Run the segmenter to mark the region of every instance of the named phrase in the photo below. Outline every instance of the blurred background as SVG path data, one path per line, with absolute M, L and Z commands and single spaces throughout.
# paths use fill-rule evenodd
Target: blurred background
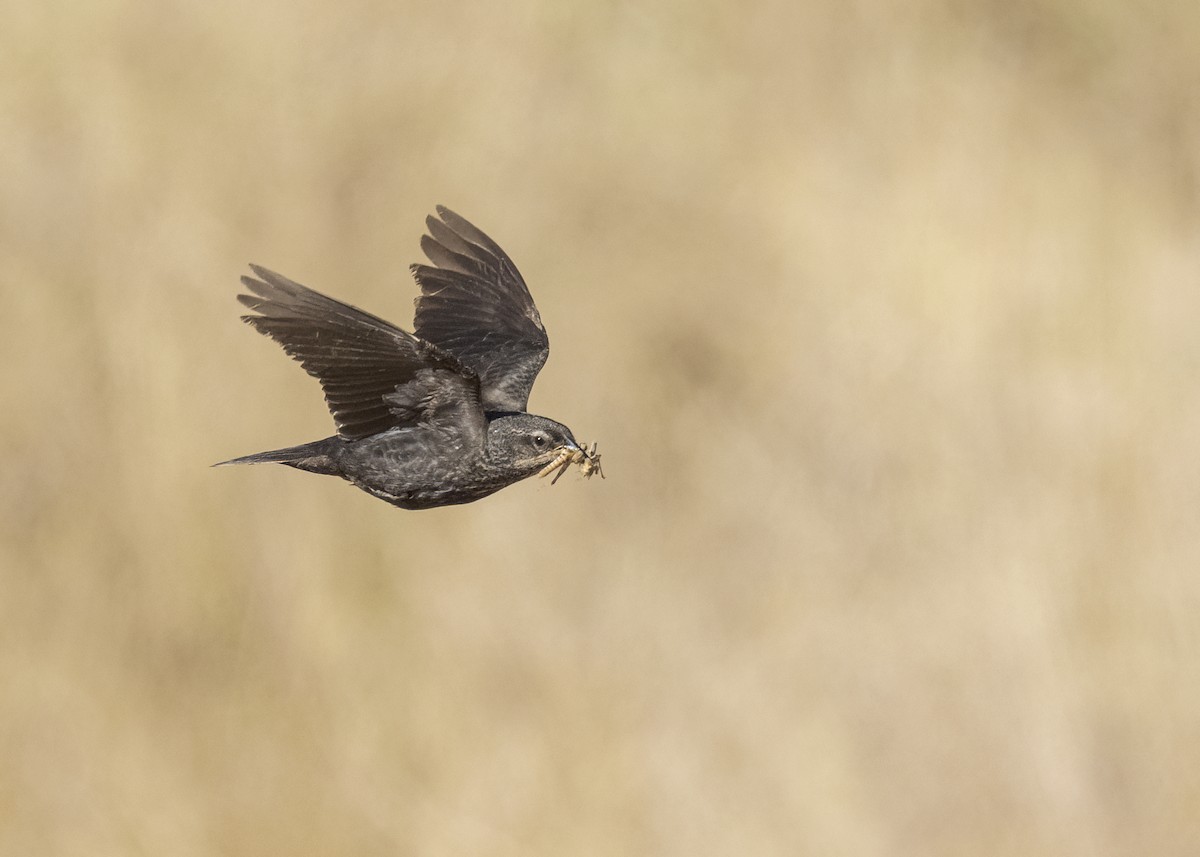
M 11 6 L 0 41 L 0 352 L 4 360 L 0 500 L 0 853 L 18 855 L 1192 855 L 1200 853 L 1200 401 L 1193 391 L 1200 365 L 1200 7 L 1194 3 L 932 0 L 903 4 L 756 2 L 278 3 L 92 1 Z M 601 445 L 608 480 L 522 483 L 472 506 L 405 513 L 333 479 L 269 467 L 211 470 L 211 462 L 331 434 L 319 387 L 276 346 L 238 321 L 238 278 L 253 260 L 410 328 L 422 219 L 442 202 L 499 240 L 529 281 L 554 346 L 530 405 Z

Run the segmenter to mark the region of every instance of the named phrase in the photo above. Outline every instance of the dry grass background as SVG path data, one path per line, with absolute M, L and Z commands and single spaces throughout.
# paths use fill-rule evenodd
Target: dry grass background
M 0 344 L 4 360 L 0 521 L 0 853 L 18 855 L 964 855 L 1200 854 L 1200 403 L 1194 391 L 1200 359 L 1200 7 L 1194 3 L 926 0 L 890 8 L 862 3 L 266 3 L 86 2 L 11 6 L 0 39 Z M 555 347 L 531 404 L 602 444 L 609 480 L 519 485 L 472 507 L 399 512 L 337 481 L 277 468 L 209 470 L 210 462 L 330 433 L 318 387 L 276 347 L 237 322 L 237 277 L 255 260 L 408 326 L 422 217 L 438 202 L 459 210 L 501 241 L 530 281 Z

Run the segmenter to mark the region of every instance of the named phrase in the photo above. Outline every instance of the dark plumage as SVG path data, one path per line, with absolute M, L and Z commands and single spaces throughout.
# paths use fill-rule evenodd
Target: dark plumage
M 415 336 L 377 317 L 316 292 L 262 267 L 251 266 L 257 277 L 241 277 L 249 293 L 237 299 L 255 313 L 242 319 L 277 342 L 321 383 L 338 431 L 335 436 L 298 446 L 241 457 L 221 464 L 276 462 L 315 473 L 340 476 L 373 495 L 401 507 L 415 509 L 471 502 L 536 473 L 546 474 L 577 463 L 586 477 L 600 471 L 598 455 L 579 446 L 566 425 L 525 412 L 531 388 L 548 355 L 549 342 L 538 312 L 521 276 L 502 248 L 466 220 L 439 205 L 438 218 L 430 217 L 420 246 L 433 264 L 411 266 L 422 293 L 416 300 Z

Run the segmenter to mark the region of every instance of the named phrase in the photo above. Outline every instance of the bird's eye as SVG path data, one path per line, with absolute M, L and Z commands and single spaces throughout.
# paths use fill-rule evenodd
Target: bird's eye
M 533 439 L 534 445 L 541 448 L 547 445 L 548 439 L 547 435 L 541 434 L 534 434 Z

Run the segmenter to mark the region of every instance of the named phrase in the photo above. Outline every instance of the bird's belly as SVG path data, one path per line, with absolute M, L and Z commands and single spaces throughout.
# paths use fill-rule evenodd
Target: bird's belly
M 487 496 L 505 486 L 497 486 L 485 491 L 465 491 L 461 490 L 441 491 L 418 490 L 395 493 L 360 484 L 359 487 L 376 497 L 398 507 L 409 510 L 417 510 L 469 503 Z
M 467 503 L 487 496 L 515 481 L 502 477 L 486 465 L 480 453 L 473 454 L 457 445 L 439 442 L 442 438 L 415 430 L 402 430 L 365 441 L 341 460 L 343 475 L 359 488 L 382 500 L 405 509 L 420 509 Z

